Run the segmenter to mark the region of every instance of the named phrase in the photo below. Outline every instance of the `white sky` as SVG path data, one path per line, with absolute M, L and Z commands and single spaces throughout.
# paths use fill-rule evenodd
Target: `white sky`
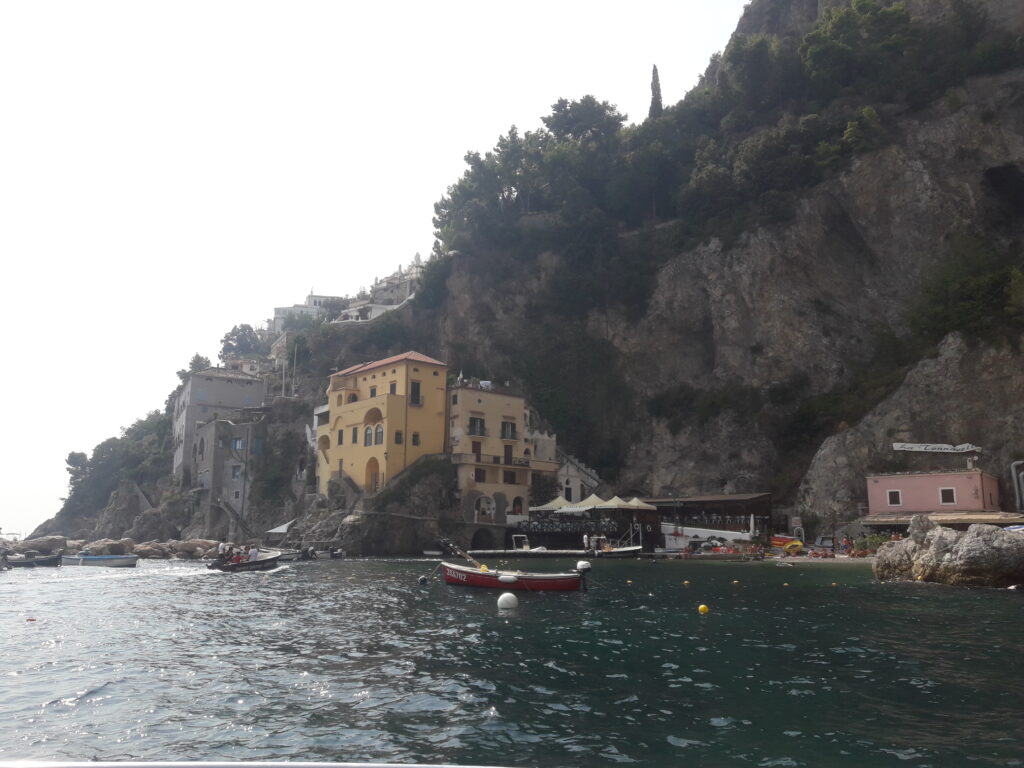
M 634 122 L 647 117 L 651 67 L 657 63 L 665 105 L 679 101 L 734 30 L 747 0 L 635 0 L 631 4 L 571 1 L 385 3 L 127 0 L 123 2 L 8 0 L 0 5 L 0 242 L 6 370 L 0 384 L 6 429 L 0 440 L 3 475 L 0 529 L 24 534 L 56 513 L 67 490 L 65 459 L 70 451 L 87 451 L 153 409 L 160 409 L 194 352 L 216 359 L 220 338 L 235 324 L 261 325 L 278 306 L 302 302 L 308 292 L 348 295 L 431 249 L 433 205 L 462 174 L 466 150 L 487 151 L 511 125 L 534 131 L 555 100 L 592 94 L 617 105 Z

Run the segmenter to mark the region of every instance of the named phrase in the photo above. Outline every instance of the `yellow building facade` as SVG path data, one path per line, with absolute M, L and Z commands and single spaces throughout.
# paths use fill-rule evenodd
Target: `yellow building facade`
M 468 522 L 505 524 L 507 515 L 526 514 L 529 508 L 529 493 L 533 475 L 538 472 L 557 473 L 559 466 L 557 461 L 537 457 L 535 447 L 527 437 L 527 414 L 525 398 L 491 386 L 463 384 L 448 389 L 448 450 L 457 469 L 463 519 Z
M 447 364 L 417 352 L 407 352 L 385 359 L 352 366 L 331 375 L 327 391 L 328 403 L 316 410 L 317 469 L 318 491 L 326 495 L 330 481 L 347 477 L 365 492 L 376 493 L 388 481 L 422 456 L 443 453 L 445 449 Z

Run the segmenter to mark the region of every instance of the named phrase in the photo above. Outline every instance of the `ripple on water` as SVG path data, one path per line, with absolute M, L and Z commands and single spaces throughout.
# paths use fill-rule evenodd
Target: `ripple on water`
M 497 612 L 493 593 L 434 584 L 422 589 L 415 585 L 422 561 L 354 560 L 299 564 L 272 573 L 224 576 L 187 563 L 145 563 L 130 573 L 54 569 L 52 574 L 6 573 L 0 583 L 11 630 L 0 638 L 0 754 L 6 759 L 267 759 L 560 765 L 599 762 L 670 764 L 687 759 L 703 765 L 812 765 L 805 755 L 827 755 L 836 765 L 1008 765 L 1023 758 L 1021 739 L 1002 725 L 1018 720 L 1024 695 L 1006 682 L 1022 645 L 1021 604 L 991 590 L 916 589 L 875 584 L 858 568 L 789 570 L 793 588 L 782 590 L 775 570 L 755 564 L 598 563 L 589 594 L 524 595 L 514 616 Z M 715 609 L 702 618 L 692 609 L 697 598 Z M 984 622 L 962 622 L 964 615 L 984 616 Z

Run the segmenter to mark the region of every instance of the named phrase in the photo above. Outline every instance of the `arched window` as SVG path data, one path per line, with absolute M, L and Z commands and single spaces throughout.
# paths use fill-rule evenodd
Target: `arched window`
M 358 399 L 357 394 L 353 393 L 348 396 L 348 401 L 349 403 L 356 402 Z
M 371 446 L 373 442 L 373 428 L 370 426 L 366 426 L 364 432 L 364 446 Z
M 375 431 L 374 442 L 377 446 L 384 443 L 384 428 L 382 424 L 376 424 Z

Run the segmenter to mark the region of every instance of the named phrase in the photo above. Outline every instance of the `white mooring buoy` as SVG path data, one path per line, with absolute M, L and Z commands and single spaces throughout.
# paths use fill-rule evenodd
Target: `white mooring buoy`
M 518 607 L 518 598 L 513 593 L 507 592 L 500 595 L 497 602 L 498 607 L 502 609 L 512 609 Z

